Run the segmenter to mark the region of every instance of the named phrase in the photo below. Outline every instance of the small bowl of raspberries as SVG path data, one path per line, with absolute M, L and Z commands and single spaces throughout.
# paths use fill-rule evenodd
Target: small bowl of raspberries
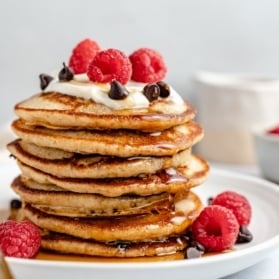
M 255 151 L 256 157 L 261 173 L 263 177 L 275 183 L 279 184 L 279 173 L 278 169 L 279 163 L 279 120 L 278 124 L 268 125 L 264 127 L 257 127 L 253 130 L 254 142 Z

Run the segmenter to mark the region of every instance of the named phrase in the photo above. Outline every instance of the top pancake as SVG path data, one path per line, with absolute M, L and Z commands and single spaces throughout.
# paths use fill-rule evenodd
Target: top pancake
M 96 103 L 92 100 L 54 92 L 47 92 L 38 94 L 20 103 L 15 106 L 15 113 L 21 118 L 33 125 L 39 125 L 54 129 L 128 129 L 152 132 L 153 131 L 159 131 L 167 129 L 173 126 L 187 122 L 195 117 L 195 110 L 190 104 L 185 102 L 183 111 L 178 114 L 173 103 L 164 99 L 153 101 L 148 108 L 136 109 L 114 110 L 104 105 Z

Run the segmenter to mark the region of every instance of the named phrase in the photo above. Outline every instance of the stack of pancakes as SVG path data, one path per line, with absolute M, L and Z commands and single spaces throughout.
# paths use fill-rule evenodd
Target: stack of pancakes
M 92 100 L 55 92 L 43 92 L 16 105 L 15 111 L 19 118 L 12 123 L 12 128 L 19 138 L 8 145 L 8 149 L 17 160 L 22 173 L 12 182 L 12 188 L 21 197 L 23 204 L 21 211 L 24 217 L 36 224 L 42 231 L 42 248 L 58 252 L 108 257 L 134 257 L 171 255 L 184 250 L 187 246 L 187 239 L 185 233 L 202 208 L 201 199 L 189 189 L 202 183 L 206 178 L 209 168 L 206 162 L 201 158 L 192 154 L 191 147 L 203 138 L 203 129 L 192 120 L 195 116 L 195 109 L 186 102 L 182 112 L 176 113 L 171 100 L 159 99 L 151 103 L 148 108 L 138 109 L 113 110 L 102 104 L 96 103 Z

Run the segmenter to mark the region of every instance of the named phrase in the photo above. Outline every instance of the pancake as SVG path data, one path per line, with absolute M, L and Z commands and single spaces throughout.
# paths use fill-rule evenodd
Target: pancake
M 184 236 L 178 237 L 171 237 L 160 241 L 140 242 L 108 242 L 110 243 L 99 242 L 92 240 L 86 240 L 61 234 L 53 233 L 51 232 L 42 236 L 41 247 L 44 249 L 67 254 L 76 254 L 103 257 L 115 257 L 119 258 L 138 257 L 150 257 L 154 256 L 158 257 L 168 255 L 173 255 L 180 251 L 184 250 L 187 246 L 187 240 Z
M 144 156 L 171 156 L 181 151 L 189 148 L 203 138 L 203 130 L 198 124 L 192 121 L 157 133 L 144 133 L 126 130 L 109 130 L 105 131 L 91 130 L 83 130 L 79 131 L 69 130 L 63 131 L 34 126 L 29 125 L 20 118 L 12 123 L 12 129 L 22 140 L 40 146 L 56 148 L 71 152 L 87 154 L 98 154 L 121 157 Z
M 113 198 L 95 194 L 79 193 L 66 191 L 62 188 L 53 185 L 41 184 L 29 179 L 19 176 L 12 183 L 12 188 L 20 197 L 23 202 L 31 204 L 42 211 L 51 213 L 56 215 L 76 217 L 101 216 L 117 216 L 121 215 L 146 214 L 154 210 L 158 210 L 171 207 L 171 201 L 173 198 L 169 193 L 163 193 L 156 195 L 152 195 L 143 197 L 134 195 L 127 195 Z
M 198 196 L 191 192 L 187 193 L 180 193 L 175 197 L 173 210 L 164 210 L 144 215 L 136 215 L 132 217 L 127 216 L 113 217 L 74 218 L 54 215 L 43 212 L 33 207 L 29 204 L 25 204 L 22 210 L 25 217 L 29 219 L 39 227 L 47 230 L 66 234 L 80 238 L 87 239 L 92 239 L 103 242 L 114 241 L 129 241 L 136 242 L 141 241 L 160 240 L 170 236 L 183 234 L 202 209 L 202 204 Z
M 181 167 L 176 169 L 172 168 L 160 171 L 155 174 L 145 175 L 141 175 L 140 177 L 111 179 L 87 179 L 67 178 L 63 178 L 51 175 L 29 166 L 18 160 L 17 162 L 23 175 L 24 176 L 42 184 L 53 184 L 70 191 L 82 193 L 90 193 L 99 194 L 110 197 L 115 197 L 128 194 L 134 194 L 143 196 L 162 193 L 163 192 L 176 193 L 180 191 L 185 191 L 204 182 L 209 171 L 209 167 L 206 161 L 196 155 L 192 155 L 187 167 Z
M 59 216 L 79 218 L 92 217 L 98 216 L 99 217 L 106 217 L 127 216 L 131 216 L 131 218 L 136 215 L 143 214 L 149 214 L 150 212 L 154 212 L 159 211 L 166 208 L 170 206 L 170 202 L 167 200 L 161 200 L 163 201 L 154 202 L 144 207 L 136 207 L 129 209 L 128 208 L 124 209 L 118 207 L 112 208 L 103 208 L 89 209 L 85 207 L 60 206 L 36 205 L 31 205 L 35 208 L 43 212 L 50 214 Z
M 144 174 L 151 174 L 163 169 L 173 167 L 186 166 L 191 157 L 191 150 L 189 149 L 184 150 L 172 156 L 158 157 L 131 157 L 127 159 L 122 158 L 96 155 L 84 155 L 68 152 L 54 148 L 40 147 L 33 144 L 27 143 L 21 140 L 17 140 L 8 144 L 8 148 L 11 153 L 23 163 L 42 170 L 46 173 L 56 176 L 74 178 L 97 178 L 132 177 Z
M 195 110 L 190 104 L 185 102 L 182 112 L 177 112 L 177 107 L 171 102 L 163 99 L 151 102 L 148 108 L 142 109 L 136 109 L 114 110 L 104 105 L 95 103 L 94 101 L 55 92 L 48 92 L 35 95 L 15 106 L 15 113 L 21 118 L 33 125 L 38 125 L 55 129 L 129 129 L 145 131 L 159 131 L 167 129 L 171 127 L 185 123 L 194 118 L 195 114 Z

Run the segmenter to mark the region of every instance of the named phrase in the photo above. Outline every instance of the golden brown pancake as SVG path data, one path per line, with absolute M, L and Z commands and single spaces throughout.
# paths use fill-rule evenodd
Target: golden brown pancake
M 101 217 L 105 217 L 128 216 L 134 216 L 140 214 L 147 214 L 151 212 L 159 211 L 169 206 L 170 203 L 167 199 L 162 201 L 158 201 L 144 207 L 138 207 L 140 208 L 135 207 L 130 209 L 124 209 L 117 207 L 113 208 L 103 208 L 89 209 L 85 207 L 58 206 L 38 205 L 34 205 L 32 206 L 42 212 L 54 215 L 60 216 L 77 218 L 94 217 L 96 216 Z
M 65 235 L 61 234 L 49 233 L 42 236 L 41 248 L 54 251 L 61 253 L 86 255 L 104 257 L 115 257 L 119 258 L 138 257 L 147 257 L 158 256 L 173 255 L 185 249 L 187 245 L 187 240 L 184 236 L 178 237 L 170 237 L 160 241 L 138 242 L 118 242 L 116 241 L 107 243 L 94 241 L 95 240 L 87 240 Z
M 194 118 L 195 114 L 195 110 L 190 104 L 185 102 L 185 107 L 183 113 L 176 113 L 175 107 L 171 101 L 161 100 L 153 101 L 147 109 L 138 109 L 114 110 L 104 105 L 95 103 L 94 101 L 59 93 L 52 92 L 38 94 L 20 103 L 15 106 L 15 113 L 21 118 L 33 125 L 39 125 L 55 129 L 129 129 L 145 131 L 159 131 L 167 129 L 171 127 L 185 123 Z
M 189 122 L 160 132 L 152 133 L 146 133 L 124 130 L 109 130 L 105 131 L 89 130 L 81 130 L 77 131 L 71 130 L 62 131 L 29 125 L 20 118 L 12 123 L 13 131 L 24 141 L 35 144 L 39 146 L 49 147 L 61 149 L 66 151 L 87 154 L 98 154 L 121 157 L 144 156 L 171 156 L 181 151 L 189 148 L 199 141 L 203 136 L 203 130 L 196 122 Z
M 18 160 L 18 164 L 23 175 L 24 176 L 42 184 L 53 184 L 70 191 L 82 193 L 92 193 L 99 194 L 110 197 L 115 197 L 128 194 L 134 194 L 143 196 L 162 193 L 163 192 L 176 193 L 180 191 L 186 191 L 195 186 L 199 185 L 205 181 L 209 171 L 209 167 L 205 160 L 195 155 L 192 155 L 187 167 L 173 168 L 160 171 L 154 174 L 146 175 L 142 175 L 138 177 L 111 179 L 87 179 L 67 178 L 63 178 L 51 175 L 29 166 Z
M 84 155 L 68 152 L 54 148 L 40 147 L 36 145 L 25 142 L 21 140 L 17 140 L 8 144 L 9 151 L 22 162 L 30 166 L 37 168 L 55 176 L 78 178 L 99 178 L 128 177 L 132 177 L 144 174 L 152 174 L 162 169 L 173 167 L 185 166 L 191 158 L 191 150 L 189 149 L 184 150 L 172 156 L 158 157 L 131 157 L 127 159 L 122 158 L 96 155 Z
M 29 204 L 25 204 L 22 210 L 25 217 L 29 219 L 39 227 L 47 230 L 66 234 L 80 238 L 87 239 L 93 239 L 97 241 L 106 242 L 118 240 L 119 241 L 129 241 L 136 242 L 141 241 L 160 240 L 173 235 L 181 235 L 190 226 L 192 222 L 198 215 L 202 208 L 202 204 L 198 196 L 191 192 L 187 193 L 180 193 L 175 197 L 173 210 L 164 210 L 143 215 L 136 215 L 132 217 L 127 216 L 111 217 L 74 218 L 54 215 L 43 212 L 33 207 Z
M 149 213 L 153 210 L 159 210 L 162 208 L 170 208 L 173 197 L 167 193 L 163 193 L 156 195 L 145 196 L 127 195 L 113 198 L 95 194 L 79 193 L 66 191 L 62 188 L 53 185 L 41 184 L 29 179 L 19 176 L 12 183 L 12 188 L 20 197 L 23 202 L 33 204 L 31 205 L 45 212 L 48 212 L 56 215 L 77 217 L 100 216 L 116 216 L 123 215 L 144 214 Z

